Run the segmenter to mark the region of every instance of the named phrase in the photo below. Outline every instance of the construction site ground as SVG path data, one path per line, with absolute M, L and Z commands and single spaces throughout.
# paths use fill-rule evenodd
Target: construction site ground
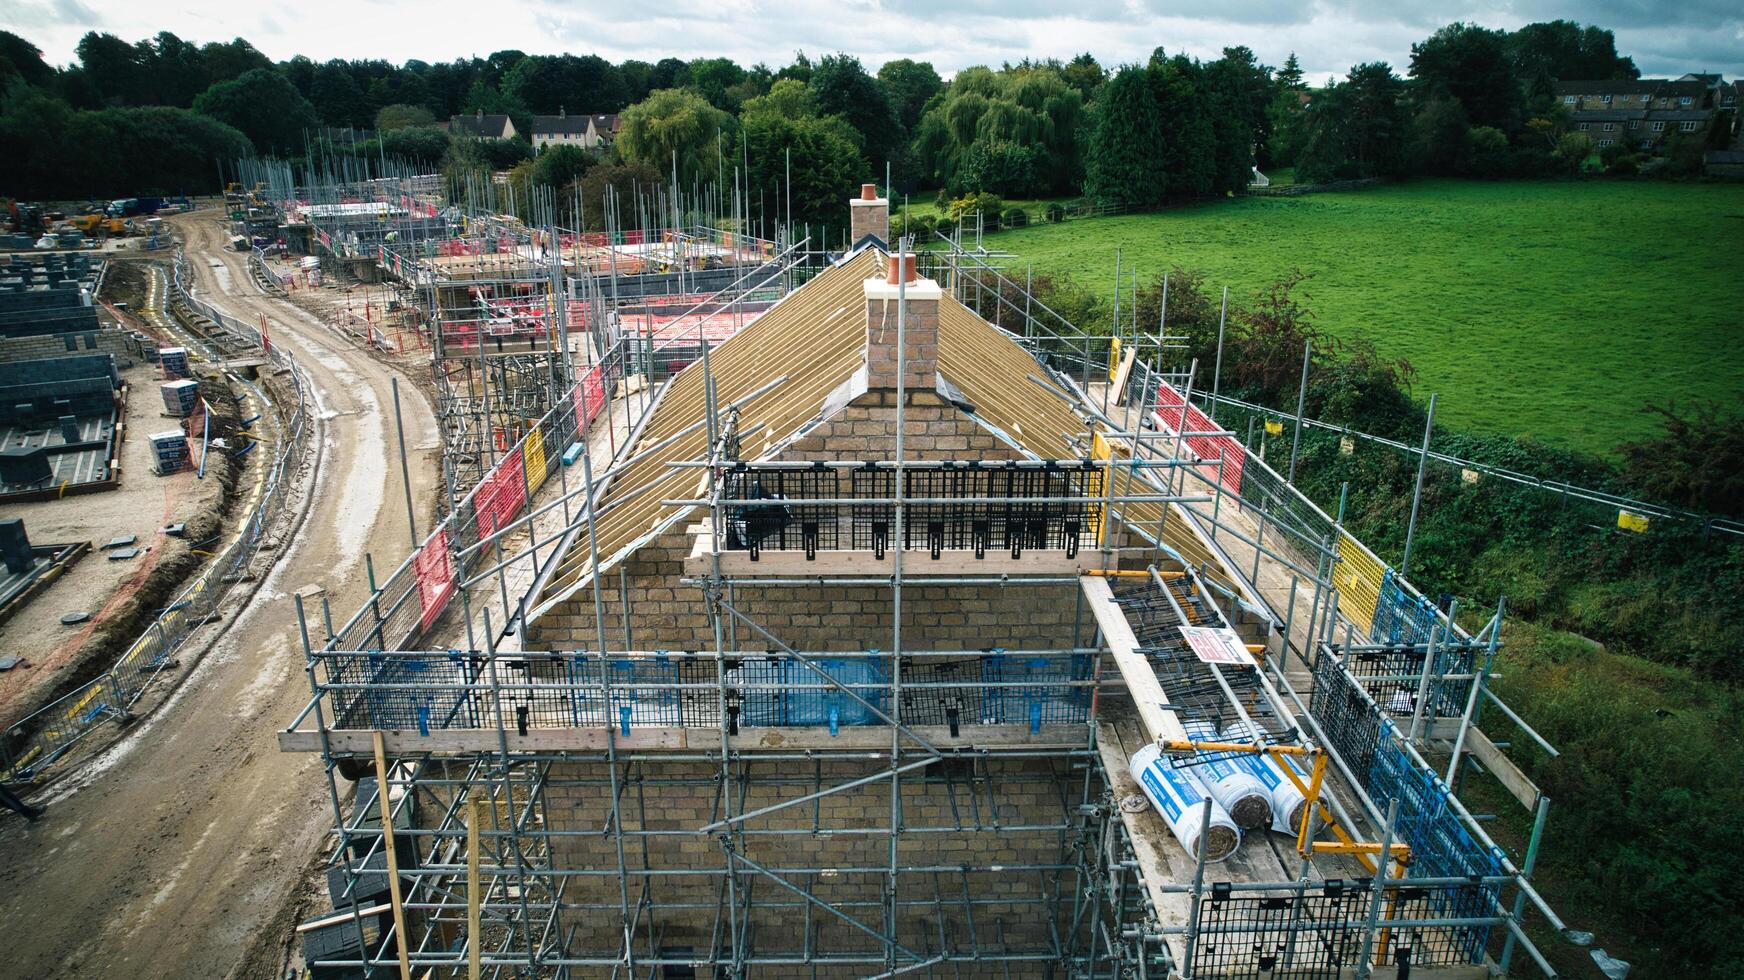
M 48 811 L 38 823 L 28 825 L 10 814 L 0 817 L 0 916 L 9 937 L 6 974 L 22 978 L 179 977 L 277 977 L 283 940 L 298 913 L 294 897 L 333 818 L 321 772 L 306 756 L 280 754 L 274 733 L 299 711 L 309 696 L 292 594 L 310 587 L 325 591 L 335 610 L 355 608 L 367 596 L 366 553 L 396 563 L 410 548 L 394 438 L 389 368 L 342 343 L 324 324 L 281 300 L 263 298 L 248 273 L 245 254 L 223 251 L 227 235 L 220 214 L 208 210 L 169 221 L 184 238 L 199 292 L 220 308 L 251 323 L 268 314 L 275 342 L 294 352 L 309 376 L 315 411 L 311 456 L 296 472 L 308 489 L 300 522 L 282 540 L 277 562 L 200 651 L 185 649 L 179 685 L 156 711 L 138 720 L 121 740 L 33 798 Z M 429 529 L 439 478 L 439 437 L 429 402 L 402 378 L 401 395 L 418 527 Z
M 294 257 L 266 257 L 266 268 L 279 277 L 284 286 L 286 298 L 359 346 L 366 344 L 366 325 L 374 325 L 389 344 L 388 350 L 371 344 L 372 351 L 376 356 L 388 359 L 413 376 L 426 378 L 430 375 L 428 343 L 415 328 L 395 329 L 388 306 L 400 296 L 392 284 L 359 282 L 341 273 L 318 274 L 302 269 Z
M 162 374 L 156 365 L 137 362 L 121 374 L 128 388 L 124 411 L 125 427 L 118 454 L 121 465 L 120 483 L 115 489 L 46 501 L 5 504 L 5 516 L 23 519 L 33 545 L 89 542 L 92 550 L 0 626 L 0 652 L 21 655 L 24 661 L 0 675 L 0 727 L 11 725 L 49 701 L 57 687 L 85 666 L 81 653 L 164 559 L 186 553 L 196 543 L 164 534 L 165 527 L 177 523 L 205 523 L 215 516 L 222 493 L 218 479 L 199 479 L 193 470 L 162 477 L 154 473 L 150 433 L 181 427 L 183 420 L 165 415 L 158 387 Z M 132 536 L 139 554 L 125 560 L 109 560 L 110 555 L 124 550 L 103 548 L 112 539 Z M 62 626 L 61 617 L 70 612 L 87 612 L 91 618 L 81 623 Z

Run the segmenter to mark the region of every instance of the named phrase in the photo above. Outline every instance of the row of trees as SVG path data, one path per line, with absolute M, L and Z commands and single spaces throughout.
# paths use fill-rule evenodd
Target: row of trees
M 1278 92 L 1270 110 L 1269 154 L 1276 160 L 1295 164 L 1298 178 L 1312 181 L 1424 174 L 1486 177 L 1533 176 L 1575 169 L 1592 153 L 1592 143 L 1568 131 L 1566 110 L 1553 91 L 1555 80 L 1632 79 L 1640 76 L 1631 58 L 1617 54 L 1612 31 L 1561 20 L 1530 24 L 1512 33 L 1460 22 L 1447 25 L 1412 48 L 1408 77 L 1399 77 L 1387 63 L 1364 63 L 1322 89 L 1310 90 L 1296 78 L 1277 73 Z
M 459 113 L 504 113 L 526 134 L 534 113 L 622 113 L 624 128 L 612 158 L 549 164 L 520 178 L 567 177 L 593 163 L 625 164 L 702 180 L 743 169 L 753 194 L 786 196 L 790 156 L 794 221 L 839 220 L 839 199 L 858 181 L 890 173 L 899 192 L 938 188 L 949 198 L 1066 196 L 1082 193 L 1109 203 L 1144 206 L 1218 196 L 1245 188 L 1253 167 L 1295 166 L 1309 180 L 1425 173 L 1527 174 L 1565 163 L 1561 107 L 1551 96 L 1554 78 L 1637 76 L 1607 30 L 1554 20 L 1507 32 L 1453 23 L 1413 47 L 1407 78 L 1383 63 L 1363 64 L 1324 88 L 1309 88 L 1294 55 L 1276 70 L 1239 45 L 1208 62 L 1158 48 L 1145 63 L 1108 71 L 1091 56 L 963 69 L 947 84 L 930 64 L 899 58 L 871 73 L 853 55 L 797 56 L 785 67 L 741 66 L 727 58 L 611 62 L 594 55 L 531 55 L 511 50 L 446 63 L 291 59 L 276 65 L 242 39 L 196 46 L 168 32 L 134 43 L 93 31 L 78 44 L 76 65 L 54 68 L 24 39 L 0 32 L 0 130 L 59 136 L 58 149 L 0 163 L 0 178 L 11 191 L 57 197 L 178 186 L 216 169 L 239 133 L 258 153 L 346 152 L 471 167 L 513 168 L 533 156 L 525 140 L 456 149 L 439 122 Z M 155 170 L 130 164 L 119 188 L 109 181 L 127 147 L 114 141 L 122 118 L 164 143 L 173 132 L 188 151 Z M 333 129 L 375 130 L 363 143 Z M 125 113 L 148 107 L 175 111 L 136 117 Z

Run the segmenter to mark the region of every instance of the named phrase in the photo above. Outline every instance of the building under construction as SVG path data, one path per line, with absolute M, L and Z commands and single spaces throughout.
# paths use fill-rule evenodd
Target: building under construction
M 1548 803 L 1479 724 L 1494 718 L 1517 740 L 1537 737 L 1487 689 L 1502 610 L 1471 634 L 1200 409 L 1165 336 L 1088 338 L 1033 301 L 982 253 L 949 247 L 917 257 L 888 242 L 887 203 L 869 190 L 851 205 L 851 248 L 797 274 L 799 247 L 695 235 L 737 257 L 719 286 L 672 288 L 694 329 L 695 361 L 660 365 L 621 295 L 582 237 L 537 230 L 489 252 L 515 267 L 480 293 L 433 273 L 435 322 L 525 295 L 557 324 L 555 341 L 533 336 L 545 401 L 512 407 L 523 424 L 498 436 L 493 412 L 446 449 L 473 469 L 444 524 L 344 624 L 310 622 L 310 703 L 280 738 L 285 749 L 320 754 L 332 784 L 331 912 L 299 927 L 310 972 L 327 977 L 1480 977 L 1521 968 L 1554 977 L 1525 925 L 1581 943 L 1528 881 Z M 1537 816 L 1529 855 L 1502 850 L 1454 791 L 1475 778 L 1495 780 Z M 437 358 L 493 370 L 487 321 L 470 347 L 434 329 Z M 463 606 L 465 647 L 433 650 L 434 625 Z

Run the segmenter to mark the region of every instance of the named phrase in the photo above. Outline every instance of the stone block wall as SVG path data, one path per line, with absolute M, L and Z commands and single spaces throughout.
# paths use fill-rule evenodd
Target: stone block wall
M 1064 649 L 1089 640 L 1094 627 L 1088 616 L 1079 616 L 1077 588 L 1072 584 L 959 586 L 929 585 L 918 579 L 904 587 L 903 643 L 914 650 L 1006 649 Z M 685 561 L 696 543 L 687 526 L 709 519 L 701 509 L 630 556 L 619 569 L 607 570 L 602 590 L 606 641 L 616 649 L 714 650 L 714 634 L 700 588 L 683 583 Z M 739 581 L 728 596 L 733 605 L 789 645 L 801 651 L 850 651 L 890 647 L 894 622 L 890 589 L 860 586 L 756 586 Z M 895 392 L 870 391 L 780 455 L 787 460 L 889 459 L 894 457 Z M 912 392 L 904 417 L 905 455 L 913 459 L 1014 460 L 1022 455 L 930 392 Z M 591 588 L 539 619 L 526 638 L 530 646 L 546 649 L 591 649 L 599 646 Z M 726 637 L 728 650 L 762 652 L 772 645 L 743 624 L 730 624 Z M 911 550 L 904 559 L 910 572 L 930 560 L 924 551 Z
M 20 361 L 63 358 L 98 353 L 113 354 L 119 367 L 129 368 L 140 355 L 137 342 L 124 331 L 113 329 L 94 329 L 82 332 L 49 334 L 20 337 L 0 337 L 0 363 Z
M 1045 949 L 1055 931 L 1069 931 L 1076 880 L 1070 866 L 1083 778 L 1061 759 L 950 761 L 903 775 L 893 813 L 891 781 L 881 780 L 752 819 L 728 841 L 738 854 L 881 932 L 893 814 L 902 832 L 895 841 L 898 866 L 929 869 L 897 875 L 896 941 L 929 957 L 943 949 L 968 956 L 971 924 L 980 948 Z M 725 815 L 724 794 L 738 814 L 881 771 L 885 762 L 823 760 L 746 762 L 735 765 L 731 783 L 721 786 L 717 764 L 654 760 L 619 763 L 619 810 L 627 833 L 624 849 L 630 905 L 648 897 L 661 944 L 708 953 L 715 928 L 727 922 L 727 863 L 721 831 L 698 832 Z M 610 771 L 602 764 L 568 763 L 554 766 L 545 796 L 545 828 L 575 835 L 552 838 L 555 867 L 612 872 L 574 879 L 565 900 L 584 906 L 563 913 L 571 955 L 614 955 L 622 936 L 617 847 L 611 828 Z M 809 946 L 814 956 L 883 955 L 880 942 L 740 862 L 739 901 L 750 891 L 749 949 L 756 955 L 799 954 Z M 882 971 L 870 964 L 818 966 L 817 977 L 861 977 Z M 811 977 L 812 965 L 753 967 L 753 978 Z M 1004 976 L 997 963 L 962 963 L 947 975 Z M 1011 976 L 1030 975 L 1039 964 L 1013 963 Z M 645 951 L 650 922 L 642 919 L 637 950 Z M 1019 865 L 1051 865 L 1046 870 L 1015 870 Z

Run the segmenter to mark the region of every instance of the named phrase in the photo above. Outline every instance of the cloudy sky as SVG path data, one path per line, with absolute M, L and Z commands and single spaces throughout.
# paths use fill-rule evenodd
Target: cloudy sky
M 51 63 L 70 63 L 78 37 L 92 28 L 135 40 L 167 29 L 197 43 L 243 36 L 276 61 L 292 56 L 442 60 L 512 48 L 532 53 L 596 53 L 613 60 L 727 55 L 744 64 L 784 64 L 795 51 L 854 53 L 871 67 L 898 56 L 930 61 L 945 75 L 968 65 L 1091 52 L 1107 65 L 1143 59 L 1156 45 L 1209 58 L 1226 45 L 1246 44 L 1274 66 L 1295 50 L 1312 79 L 1343 73 L 1353 63 L 1386 59 L 1403 73 L 1412 43 L 1453 19 L 1510 29 L 1537 20 L 1564 18 L 1613 28 L 1620 47 L 1650 76 L 1714 70 L 1732 78 L 1744 75 L 1744 3 L 1739 0 L 1254 0 L 850 0 L 829 3 L 798 0 L 660 0 L 642 5 L 610 0 L 299 0 L 281 5 L 219 0 L 0 0 L 0 25 L 37 43 Z

